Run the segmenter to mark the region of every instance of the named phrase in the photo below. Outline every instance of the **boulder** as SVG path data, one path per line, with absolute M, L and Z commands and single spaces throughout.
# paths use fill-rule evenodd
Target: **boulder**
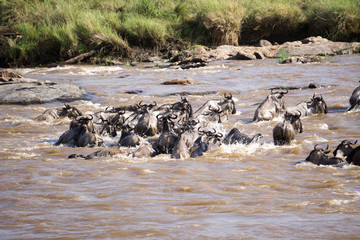
M 0 104 L 21 104 L 25 105 L 30 104 L 36 104 L 49 102 L 56 101 L 71 101 L 79 99 L 88 99 L 88 95 L 89 96 L 85 90 L 77 86 L 70 84 L 58 84 L 54 82 L 50 81 L 40 81 L 33 79 L 25 78 L 18 74 L 14 72 L 4 70 L 0 72 Z
M 267 41 L 269 40 L 261 39 L 259 42 L 259 47 L 261 47 L 272 46 L 271 42 Z

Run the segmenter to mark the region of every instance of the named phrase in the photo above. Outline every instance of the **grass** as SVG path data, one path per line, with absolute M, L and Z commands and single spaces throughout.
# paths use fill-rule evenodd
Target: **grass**
M 278 54 L 277 63 L 281 64 L 285 62 L 290 56 L 288 52 L 285 47 L 281 47 L 278 52 Z
M 94 49 L 101 55 L 114 55 L 122 57 L 131 57 L 134 48 L 156 49 L 189 47 L 198 44 L 212 47 L 225 44 L 235 45 L 242 44 L 252 44 L 262 39 L 280 43 L 287 41 L 302 39 L 309 36 L 319 35 L 335 41 L 360 41 L 360 2 L 356 0 L 217 0 L 111 0 L 107 1 L 99 0 L 1 0 L 0 5 L 0 26 L 10 27 L 22 34 L 22 39 L 10 39 L 10 48 L 5 56 L 1 56 L 9 66 L 35 65 L 51 62 L 59 62 Z

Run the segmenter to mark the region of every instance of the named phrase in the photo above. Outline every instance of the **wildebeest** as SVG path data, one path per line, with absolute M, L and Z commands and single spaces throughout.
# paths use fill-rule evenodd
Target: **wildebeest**
M 319 97 L 315 97 L 315 93 L 311 100 L 306 102 L 302 102 L 298 104 L 295 106 L 287 107 L 286 110 L 287 112 L 292 113 L 301 112 L 302 117 L 311 115 L 316 114 L 326 114 L 328 111 L 327 105 L 321 93 Z
M 189 120 L 183 124 L 179 129 L 178 135 L 181 135 L 185 143 L 188 148 L 192 147 L 195 141 L 199 136 L 198 128 L 197 130 L 195 127 L 198 123 L 199 125 L 199 121 L 197 120 Z
M 210 100 L 204 103 L 193 115 L 193 119 L 197 119 L 201 122 L 206 121 L 212 121 L 214 120 L 218 122 L 221 122 L 227 119 L 230 114 L 235 114 L 236 112 L 236 106 L 231 94 L 228 95 L 224 94 L 224 98 L 220 100 Z M 219 114 L 219 118 L 213 116 L 214 111 L 215 111 Z
M 350 145 L 355 145 L 357 142 L 357 140 L 354 142 L 353 143 L 347 140 L 343 140 L 337 147 L 334 151 L 333 153 L 335 157 L 339 155 L 346 157 L 346 159 L 347 163 L 356 165 L 360 165 L 360 146 L 354 148 Z
M 317 147 L 317 143 L 314 147 L 314 150 L 311 151 L 309 155 L 305 160 L 305 161 L 313 163 L 317 165 L 335 165 L 343 162 L 343 160 L 339 158 L 335 157 L 330 157 L 325 154 L 327 154 L 331 151 L 327 149 L 329 148 L 328 144 L 327 147 L 325 150 L 321 148 Z
M 178 124 L 182 124 L 184 123 L 192 117 L 193 113 L 192 107 L 191 105 L 185 97 L 181 97 L 181 101 L 180 102 L 176 102 L 172 104 L 164 104 L 157 108 L 155 111 L 159 116 L 173 115 L 177 116 L 178 122 Z M 162 126 L 162 123 L 158 121 L 158 128 L 160 132 L 160 130 Z
M 157 141 L 156 142 L 156 146 L 159 153 L 164 153 L 168 154 L 172 152 L 173 148 L 178 140 L 179 136 L 175 133 L 171 125 L 173 125 L 172 121 L 170 120 L 176 118 L 176 116 L 173 117 L 170 115 L 167 116 L 162 118 L 163 128 L 162 126 L 162 131 Z
M 112 137 L 116 137 L 117 135 L 117 131 L 121 130 L 122 125 L 124 124 L 125 120 L 124 116 L 125 112 L 124 110 L 116 111 L 114 108 L 110 109 L 106 108 L 105 111 L 102 111 L 94 113 L 94 118 L 93 122 L 97 133 L 101 136 L 106 135 L 106 134 Z
M 271 94 L 269 94 L 266 98 L 259 106 L 256 110 L 254 114 L 253 121 L 256 121 L 271 120 L 275 117 L 280 113 L 285 111 L 285 104 L 284 95 L 288 93 L 287 89 L 286 92 L 280 91 L 282 92 L 273 92 L 273 90 L 271 90 Z
M 156 117 L 153 112 L 153 108 L 158 104 L 154 101 L 154 104 L 143 104 L 139 103 L 140 108 L 141 106 L 141 112 L 142 110 L 141 116 L 135 127 L 135 133 L 141 136 L 153 136 L 158 133 L 157 125 L 157 121 Z
M 343 140 L 336 148 L 333 152 L 334 157 L 340 156 L 344 156 L 344 157 L 348 156 L 353 149 L 355 149 L 350 145 L 355 145 L 357 142 L 357 140 L 354 142 L 353 143 L 347 140 Z
M 216 147 L 220 146 L 221 142 L 221 138 L 224 136 L 220 133 L 217 133 L 215 129 L 212 130 L 214 131 L 204 131 L 198 130 L 200 135 L 196 140 L 193 145 L 190 149 L 190 155 L 192 158 L 200 156 L 202 156 L 208 149 L 216 146 Z
M 71 119 L 73 119 L 77 117 L 82 115 L 82 112 L 78 109 L 77 108 L 65 103 L 63 107 L 58 108 L 54 109 L 48 109 L 46 110 L 40 115 L 35 118 L 36 121 L 49 121 L 67 117 Z
M 178 138 L 178 139 L 173 148 L 172 153 L 172 157 L 178 159 L 182 159 L 191 157 L 190 156 L 190 151 L 187 145 L 186 146 L 184 131 Z
M 300 111 L 299 114 L 295 115 L 290 114 L 286 112 L 285 115 L 285 119 L 282 123 L 278 123 L 273 129 L 273 136 L 274 144 L 277 145 L 282 145 L 287 144 L 288 146 L 291 142 L 291 141 L 295 139 L 295 134 L 298 133 L 302 133 L 303 129 L 302 124 L 300 119 L 301 115 Z
M 93 124 L 92 121 L 93 118 L 90 114 L 90 117 L 86 116 L 82 116 L 77 118 L 77 119 L 72 121 L 70 124 L 70 129 L 64 132 L 59 138 L 55 145 L 66 144 L 70 146 L 84 147 L 87 146 L 93 147 L 102 143 L 101 139 L 98 138 L 94 130 Z
M 349 100 L 350 105 L 350 109 L 349 107 L 348 111 L 352 110 L 355 106 L 359 106 L 360 102 L 360 86 L 356 88 L 355 88 Z
M 148 142 L 143 142 L 132 154 L 132 156 L 138 158 L 150 157 L 155 155 L 156 153 L 152 144 Z
M 119 140 L 118 145 L 125 147 L 134 147 L 139 145 L 144 142 L 145 142 L 145 139 L 142 137 L 138 135 L 133 132 L 133 128 L 128 125 L 124 125 L 122 128 L 121 135 Z
M 262 135 L 259 133 L 251 137 L 243 133 L 241 133 L 239 129 L 235 128 L 234 128 L 229 131 L 229 132 L 225 137 L 223 141 L 223 143 L 228 145 L 231 144 L 243 144 L 247 145 L 251 143 L 260 143 L 261 138 L 262 140 Z
M 360 166 L 360 146 L 357 147 L 351 151 L 347 157 L 346 158 L 347 163 Z

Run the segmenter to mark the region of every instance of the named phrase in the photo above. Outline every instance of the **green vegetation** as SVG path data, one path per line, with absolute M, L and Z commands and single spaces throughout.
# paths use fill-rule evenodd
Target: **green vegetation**
M 280 64 L 284 63 L 290 56 L 288 52 L 285 47 L 281 47 L 278 52 L 278 55 L 277 62 Z
M 262 39 L 280 43 L 287 41 L 302 39 L 306 37 L 319 35 L 335 41 L 360 41 L 360 0 L 354 0 L 191 0 L 104 0 L 0 0 L 0 28 L 9 27 L 21 34 L 21 38 L 11 38 L 10 47 L 5 56 L 0 56 L 0 64 L 6 63 L 11 66 L 32 65 L 63 61 L 94 49 L 97 50 L 99 57 L 108 55 L 131 58 L 135 56 L 134 49 L 143 49 L 159 51 L 170 48 L 180 50 L 196 44 L 211 46 L 216 46 L 224 44 L 253 44 Z

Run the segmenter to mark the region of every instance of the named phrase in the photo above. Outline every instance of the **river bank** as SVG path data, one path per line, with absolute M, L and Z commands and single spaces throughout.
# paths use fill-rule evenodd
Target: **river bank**
M 6 1 L 1 3 L 2 14 L 0 18 L 0 66 L 37 66 L 64 62 L 75 57 L 90 53 L 91 57 L 96 58 L 95 63 L 104 64 L 119 59 L 124 62 L 139 61 L 150 55 L 150 57 L 159 56 L 170 58 L 180 52 L 198 45 L 214 48 L 224 45 L 243 46 L 247 45 L 254 46 L 263 38 L 275 45 L 307 38 L 311 36 L 321 36 L 332 41 L 349 42 L 360 40 L 360 3 L 355 0 L 292 1 L 288 0 L 274 1 L 232 1 L 228 0 L 222 1 L 216 0 L 182 1 L 138 0 L 130 2 L 122 0 L 114 0 L 104 3 L 94 0 L 89 1 L 77 0 L 70 3 L 65 0 L 49 0 L 34 2 L 28 2 L 22 0 Z

